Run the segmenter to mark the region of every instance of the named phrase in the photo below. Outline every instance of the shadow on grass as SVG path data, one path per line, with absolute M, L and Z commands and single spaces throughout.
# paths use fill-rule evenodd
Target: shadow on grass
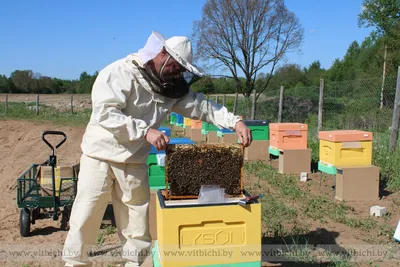
M 334 231 L 328 231 L 325 227 L 305 234 L 292 236 L 282 236 L 268 237 L 264 236 L 262 239 L 262 262 L 277 263 L 282 264 L 279 266 L 332 266 L 332 262 L 328 260 L 333 257 L 345 261 L 351 258 L 351 254 L 347 250 L 336 243 L 336 239 L 339 235 L 339 233 Z

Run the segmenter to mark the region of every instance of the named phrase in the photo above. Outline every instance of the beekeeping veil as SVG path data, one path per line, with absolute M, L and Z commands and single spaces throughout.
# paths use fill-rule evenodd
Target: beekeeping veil
M 153 91 L 166 97 L 181 98 L 187 94 L 191 85 L 202 77 L 204 74 L 195 67 L 192 63 L 192 49 L 190 41 L 187 37 L 177 36 L 172 37 L 166 40 L 160 33 L 153 31 L 147 41 L 146 45 L 138 51 L 138 55 L 144 64 L 144 68 L 139 67 L 137 63 L 134 62 L 145 78 L 152 81 L 157 86 L 153 86 L 150 82 Z M 164 77 L 162 74 L 163 69 L 170 59 L 170 57 L 174 58 L 181 65 L 186 69 L 181 75 L 174 77 Z M 161 67 L 160 70 L 154 71 L 147 63 L 154 58 L 157 54 L 161 52 L 164 47 L 170 56 L 168 58 Z

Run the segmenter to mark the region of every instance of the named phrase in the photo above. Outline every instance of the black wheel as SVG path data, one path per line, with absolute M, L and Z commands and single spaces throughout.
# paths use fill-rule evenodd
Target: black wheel
M 31 224 L 34 225 L 36 220 L 39 219 L 40 215 L 40 208 L 35 208 L 32 212 Z
M 25 208 L 24 208 L 20 210 L 20 234 L 22 237 L 26 237 L 29 236 L 30 230 L 30 226 L 31 222 L 30 217 L 30 213 L 29 209 Z

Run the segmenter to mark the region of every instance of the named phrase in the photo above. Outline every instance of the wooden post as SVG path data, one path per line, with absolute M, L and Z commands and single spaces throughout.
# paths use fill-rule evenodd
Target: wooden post
M 226 100 L 226 96 L 224 93 L 223 98 L 223 100 L 222 105 L 225 106 Z
M 71 95 L 70 98 L 70 108 L 72 115 L 73 113 L 73 95 Z
M 8 93 L 5 98 L 5 112 L 7 115 L 8 111 Z
M 215 102 L 218 103 L 218 95 L 216 95 L 216 99 Z
M 397 147 L 398 135 L 399 128 L 400 112 L 400 106 L 399 108 L 400 102 L 400 67 L 399 65 L 398 70 L 395 98 L 393 113 L 391 129 L 390 138 L 390 145 L 389 149 L 391 153 L 395 151 Z
M 235 96 L 234 102 L 233 113 L 236 114 L 237 107 L 238 97 L 238 93 L 236 93 Z
M 318 119 L 318 126 L 316 135 L 318 138 L 318 132 L 322 130 L 323 108 L 323 99 L 324 83 L 324 79 L 320 79 L 320 85 L 319 102 Z
M 282 121 L 283 104 L 283 100 L 284 86 L 281 86 L 280 89 L 280 95 L 279 104 L 278 119 L 278 123 L 281 123 Z
M 37 94 L 36 97 L 36 115 L 38 115 L 39 111 L 39 94 Z
M 256 90 L 253 90 L 252 106 L 251 119 L 252 120 L 256 119 L 255 118 L 256 102 Z

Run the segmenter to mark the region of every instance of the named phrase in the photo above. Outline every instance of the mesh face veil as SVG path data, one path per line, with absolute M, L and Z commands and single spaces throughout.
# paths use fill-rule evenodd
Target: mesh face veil
M 176 98 L 180 98 L 186 95 L 189 91 L 191 85 L 200 79 L 203 75 L 191 62 L 192 56 L 192 52 L 190 43 L 186 37 L 172 37 L 166 41 L 159 33 L 153 32 L 144 47 L 137 52 L 144 65 L 144 68 L 139 66 L 137 62 L 133 62 L 138 68 L 144 77 L 151 82 L 149 84 L 154 92 L 167 97 Z M 162 74 L 165 66 L 172 56 L 173 58 L 185 68 L 185 71 L 176 76 L 165 76 Z M 163 64 L 158 73 L 151 68 L 147 63 L 155 57 L 164 47 L 169 55 L 167 59 Z

